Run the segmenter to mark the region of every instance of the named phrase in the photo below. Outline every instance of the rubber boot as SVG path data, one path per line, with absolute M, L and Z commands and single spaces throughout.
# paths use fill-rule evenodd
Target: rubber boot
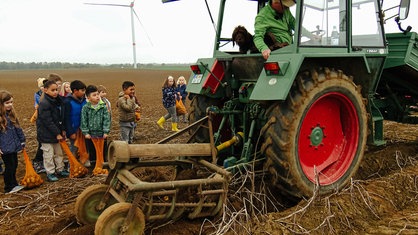
M 177 127 L 177 123 L 172 123 L 172 131 L 177 131 L 175 132 L 179 131 Z
M 164 117 L 161 117 L 157 122 L 157 126 L 158 124 L 159 128 L 164 129 L 164 126 L 163 125 L 165 122 L 166 121 Z

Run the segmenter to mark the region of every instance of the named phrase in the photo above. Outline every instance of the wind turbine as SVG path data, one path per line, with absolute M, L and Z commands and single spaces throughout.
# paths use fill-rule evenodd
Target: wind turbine
M 136 57 L 136 44 L 135 39 L 134 20 L 134 14 L 142 26 L 142 24 L 139 19 L 139 18 L 134 9 L 134 4 L 135 0 L 128 5 L 118 4 L 111 4 L 93 3 L 86 3 L 84 4 L 90 5 L 94 5 L 111 6 L 126 7 L 130 7 L 131 17 L 131 25 L 132 37 L 133 55 L 133 64 L 135 69 L 137 68 Z

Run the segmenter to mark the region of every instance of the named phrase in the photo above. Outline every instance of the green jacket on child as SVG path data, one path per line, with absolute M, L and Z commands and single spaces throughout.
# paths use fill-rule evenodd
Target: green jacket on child
M 110 123 L 111 118 L 105 103 L 101 99 L 98 104 L 94 107 L 89 101 L 83 106 L 81 114 L 81 123 L 80 128 L 83 134 L 84 135 L 89 134 L 93 137 L 103 137 L 104 134 L 109 134 L 110 130 L 111 122 Z

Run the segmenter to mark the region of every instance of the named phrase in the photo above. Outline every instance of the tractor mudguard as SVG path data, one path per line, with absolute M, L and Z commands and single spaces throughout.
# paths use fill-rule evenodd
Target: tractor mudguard
M 188 83 L 186 91 L 196 94 L 201 94 L 206 95 L 212 97 L 216 97 L 222 94 L 221 89 L 224 86 L 222 81 L 225 74 L 225 70 L 223 65 L 218 59 L 214 58 L 207 58 L 203 59 L 199 59 L 196 64 L 198 67 L 198 69 L 194 69 L 189 79 L 189 83 Z
M 285 100 L 290 90 L 294 80 L 296 76 L 303 61 L 303 56 L 295 54 L 287 55 L 289 54 L 272 54 L 266 62 L 278 62 L 280 69 L 278 74 L 268 74 L 265 69 L 262 70 L 256 83 L 254 89 L 251 94 L 250 100 Z

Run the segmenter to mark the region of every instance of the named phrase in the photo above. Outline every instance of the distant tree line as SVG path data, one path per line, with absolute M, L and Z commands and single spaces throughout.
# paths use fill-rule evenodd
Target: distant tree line
M 4 62 L 0 62 L 0 69 L 3 70 L 21 70 L 42 69 L 55 69 L 76 68 L 83 68 L 96 67 L 101 66 L 98 64 L 94 64 L 86 63 L 88 64 L 80 63 L 73 63 L 51 62 L 32 62 L 28 63 L 20 62 L 6 62 L 2 61 Z
M 107 65 L 92 63 L 79 63 L 57 62 L 32 62 L 28 63 L 20 62 L 8 62 L 2 61 L 0 64 L 0 70 L 22 70 L 45 69 L 74 69 L 97 68 L 133 68 L 133 64 L 105 64 Z M 151 68 L 159 69 L 163 68 L 167 69 L 171 68 L 184 69 L 188 70 L 189 64 L 168 64 L 162 63 L 164 64 L 138 64 L 138 68 L 153 69 Z

